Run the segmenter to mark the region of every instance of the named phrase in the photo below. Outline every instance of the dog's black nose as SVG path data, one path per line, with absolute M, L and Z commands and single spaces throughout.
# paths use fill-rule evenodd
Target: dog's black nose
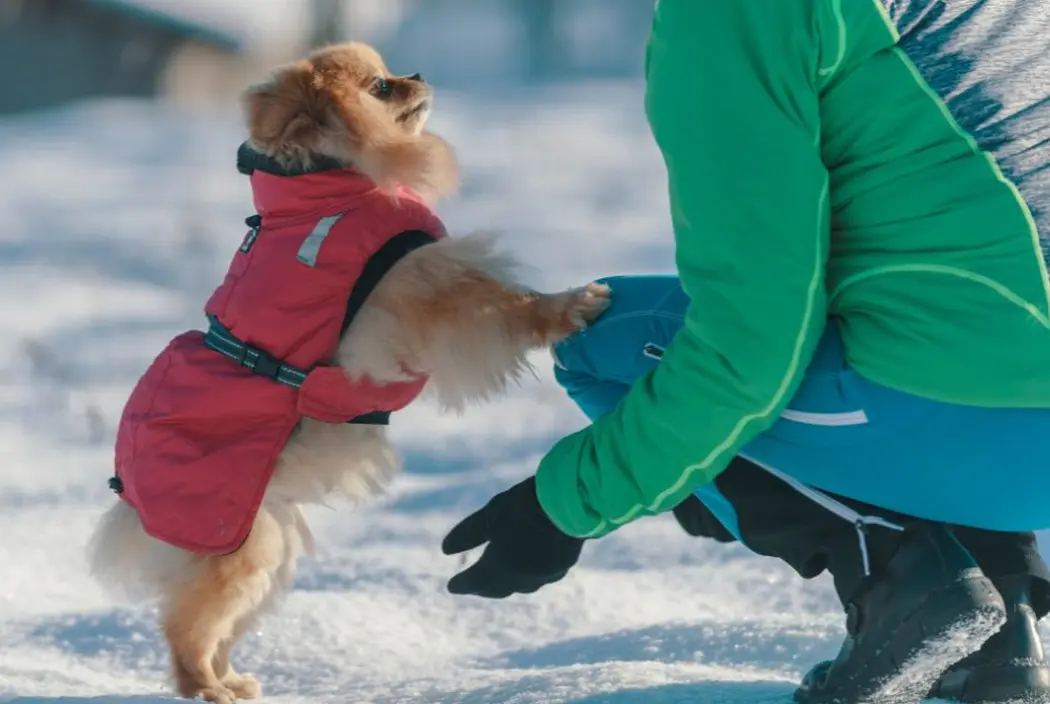
M 419 73 L 415 73 L 408 77 L 411 81 L 412 80 L 425 83 L 426 82 L 423 76 Z

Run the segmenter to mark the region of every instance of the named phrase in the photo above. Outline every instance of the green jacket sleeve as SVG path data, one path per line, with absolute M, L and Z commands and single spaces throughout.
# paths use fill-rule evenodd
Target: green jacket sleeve
M 653 372 L 638 380 L 617 407 L 592 425 L 559 441 L 539 465 L 536 488 L 541 505 L 558 527 L 572 536 L 597 537 L 638 517 L 668 510 L 723 470 L 742 445 L 773 424 L 797 388 L 827 319 L 824 271 L 829 245 L 829 176 L 820 156 L 820 92 L 853 57 L 848 43 L 852 30 L 886 40 L 890 32 L 872 0 L 659 0 L 646 56 L 646 108 L 652 132 L 666 162 L 679 277 L 691 302 L 683 326 Z

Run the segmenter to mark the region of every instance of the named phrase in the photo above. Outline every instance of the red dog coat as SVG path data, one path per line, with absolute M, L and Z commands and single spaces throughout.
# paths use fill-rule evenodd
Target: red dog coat
M 249 174 L 258 216 L 247 219 L 251 229 L 233 259 L 222 285 L 212 295 L 204 308 L 213 324 L 208 334 L 192 330 L 176 336 L 147 369 L 129 397 L 118 428 L 115 452 L 116 476 L 110 483 L 138 512 L 147 534 L 198 554 L 225 554 L 236 550 L 247 537 L 279 455 L 302 416 L 329 422 L 385 422 L 386 413 L 406 407 L 418 395 L 427 379 L 378 386 L 367 379 L 353 380 L 331 363 L 341 335 L 370 290 L 401 255 L 446 235 L 440 219 L 416 194 L 403 189 L 395 200 L 380 192 L 370 180 L 352 168 L 329 168 L 291 175 L 242 146 L 238 161 L 254 159 L 257 164 L 240 168 Z

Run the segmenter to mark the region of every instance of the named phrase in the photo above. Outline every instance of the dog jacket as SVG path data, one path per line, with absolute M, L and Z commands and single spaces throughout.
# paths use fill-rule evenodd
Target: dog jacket
M 112 488 L 137 511 L 148 535 L 197 554 L 219 555 L 235 551 L 248 535 L 278 457 L 302 416 L 328 422 L 386 423 L 390 412 L 406 407 L 421 391 L 427 379 L 421 375 L 408 382 L 376 384 L 366 378 L 353 380 L 332 362 L 341 336 L 371 290 L 402 255 L 445 236 L 443 223 L 418 195 L 404 188 L 392 199 L 356 170 L 328 163 L 308 172 L 289 172 L 244 145 L 238 155 L 238 168 L 250 177 L 256 211 L 224 279 L 206 303 L 209 332 L 187 331 L 175 337 L 150 365 L 129 396 L 118 427 Z

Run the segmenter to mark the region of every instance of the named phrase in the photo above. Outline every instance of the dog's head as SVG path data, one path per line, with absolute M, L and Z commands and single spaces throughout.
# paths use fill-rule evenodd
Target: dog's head
M 355 167 L 387 191 L 401 184 L 432 198 L 445 195 L 456 189 L 458 174 L 456 160 L 448 143 L 424 129 L 432 105 L 433 91 L 420 75 L 391 76 L 380 55 L 372 48 L 357 42 L 321 48 L 302 60 L 277 69 L 268 82 L 247 89 L 244 100 L 251 145 L 290 168 L 308 168 L 321 156 Z

